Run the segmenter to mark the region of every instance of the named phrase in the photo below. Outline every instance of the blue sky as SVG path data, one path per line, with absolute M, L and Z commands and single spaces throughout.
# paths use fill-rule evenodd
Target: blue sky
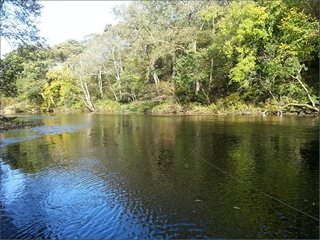
M 102 33 L 105 25 L 109 23 L 116 24 L 115 17 L 112 13 L 112 6 L 127 3 L 124 1 L 39 1 L 44 7 L 42 10 L 42 15 L 39 20 L 40 24 L 38 24 L 40 31 L 40 35 L 48 40 L 48 45 L 54 45 L 70 39 L 81 40 L 85 35 L 93 33 Z M 1 40 L 1 55 L 2 55 L 12 50 L 5 40 Z

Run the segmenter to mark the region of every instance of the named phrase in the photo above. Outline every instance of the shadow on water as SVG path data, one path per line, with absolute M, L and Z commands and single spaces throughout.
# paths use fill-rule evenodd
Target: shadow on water
M 317 122 L 309 119 L 295 118 L 255 118 L 251 117 L 179 116 L 112 115 L 100 114 L 82 115 L 78 114 L 44 119 L 45 126 L 29 130 L 4 133 L 1 147 L 1 190 L 1 214 L 10 232 L 1 227 L 1 233 L 7 238 L 94 238 L 98 239 L 115 238 L 319 238 L 319 222 L 247 186 L 247 184 L 315 217 L 319 217 L 319 185 L 318 180 L 319 128 Z M 18 142 L 11 139 L 24 139 Z
M 319 140 L 313 140 L 311 141 L 306 143 L 300 150 L 301 156 L 302 156 L 304 161 L 310 168 L 314 170 L 319 169 Z

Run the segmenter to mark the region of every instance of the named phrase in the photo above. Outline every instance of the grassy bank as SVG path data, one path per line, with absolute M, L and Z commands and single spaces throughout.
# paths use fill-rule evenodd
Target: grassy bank
M 215 103 L 208 105 L 202 105 L 199 103 L 180 104 L 173 99 L 168 99 L 161 101 L 153 100 L 155 99 L 140 101 L 137 100 L 129 103 L 120 103 L 120 102 L 107 99 L 97 100 L 94 106 L 96 112 L 115 113 L 141 113 L 148 114 L 171 115 L 177 114 L 178 115 L 264 115 L 278 115 L 282 114 L 287 115 L 319 115 L 315 112 L 308 112 L 301 109 L 292 108 L 280 109 L 275 104 L 269 103 L 256 106 L 239 101 L 232 101 L 228 98 L 219 100 Z M 21 112 L 38 113 L 44 111 L 33 105 L 29 105 L 22 102 L 22 103 L 6 106 L 4 110 L 4 114 L 13 114 Z M 52 110 L 55 112 L 85 112 L 89 110 L 84 106 L 80 107 L 78 106 L 74 108 L 58 108 Z
M 125 104 L 121 104 L 117 102 L 108 100 L 106 100 L 97 102 L 96 107 L 97 112 L 130 112 L 152 114 L 163 114 L 194 115 L 226 115 L 230 114 L 241 115 L 255 115 L 262 114 L 263 110 L 259 108 L 248 105 L 234 106 L 227 106 L 224 104 L 213 104 L 205 106 L 200 104 L 195 103 L 191 103 L 183 105 L 179 104 L 173 100 L 168 100 L 163 102 L 151 101 L 136 101 L 129 103 Z
M 318 116 L 318 112 L 311 112 L 304 109 L 294 108 L 293 107 L 282 109 L 272 104 L 265 104 L 261 106 L 256 106 L 239 102 L 232 102 L 218 101 L 217 103 L 208 105 L 202 105 L 198 103 L 180 104 L 173 100 L 168 100 L 160 102 L 152 100 L 148 101 L 135 101 L 130 103 L 122 104 L 118 102 L 109 100 L 100 100 L 95 106 L 97 112 L 119 112 L 117 113 L 129 112 L 150 114 L 169 115 L 175 114 L 180 115 L 301 115 Z

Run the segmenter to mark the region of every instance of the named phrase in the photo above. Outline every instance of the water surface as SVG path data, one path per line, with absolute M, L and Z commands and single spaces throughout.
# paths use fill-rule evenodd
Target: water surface
M 1 238 L 83 238 L 98 239 L 131 238 L 266 238 L 319 238 L 319 123 L 317 118 L 291 117 L 194 116 L 169 116 L 86 114 L 68 114 L 49 117 L 29 116 L 45 125 L 34 128 L 14 130 L 0 133 L 1 212 Z

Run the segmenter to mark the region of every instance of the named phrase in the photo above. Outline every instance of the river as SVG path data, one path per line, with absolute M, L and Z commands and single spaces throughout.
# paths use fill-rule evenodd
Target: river
M 219 238 L 255 239 L 260 238 L 319 238 L 319 119 L 315 117 L 278 116 L 161 116 L 130 114 L 60 114 L 54 115 L 22 115 L 23 118 L 43 123 L 39 127 L 11 130 L 0 134 L 1 239 L 19 238 L 72 239 L 78 238 L 95 239 L 108 239 Z

